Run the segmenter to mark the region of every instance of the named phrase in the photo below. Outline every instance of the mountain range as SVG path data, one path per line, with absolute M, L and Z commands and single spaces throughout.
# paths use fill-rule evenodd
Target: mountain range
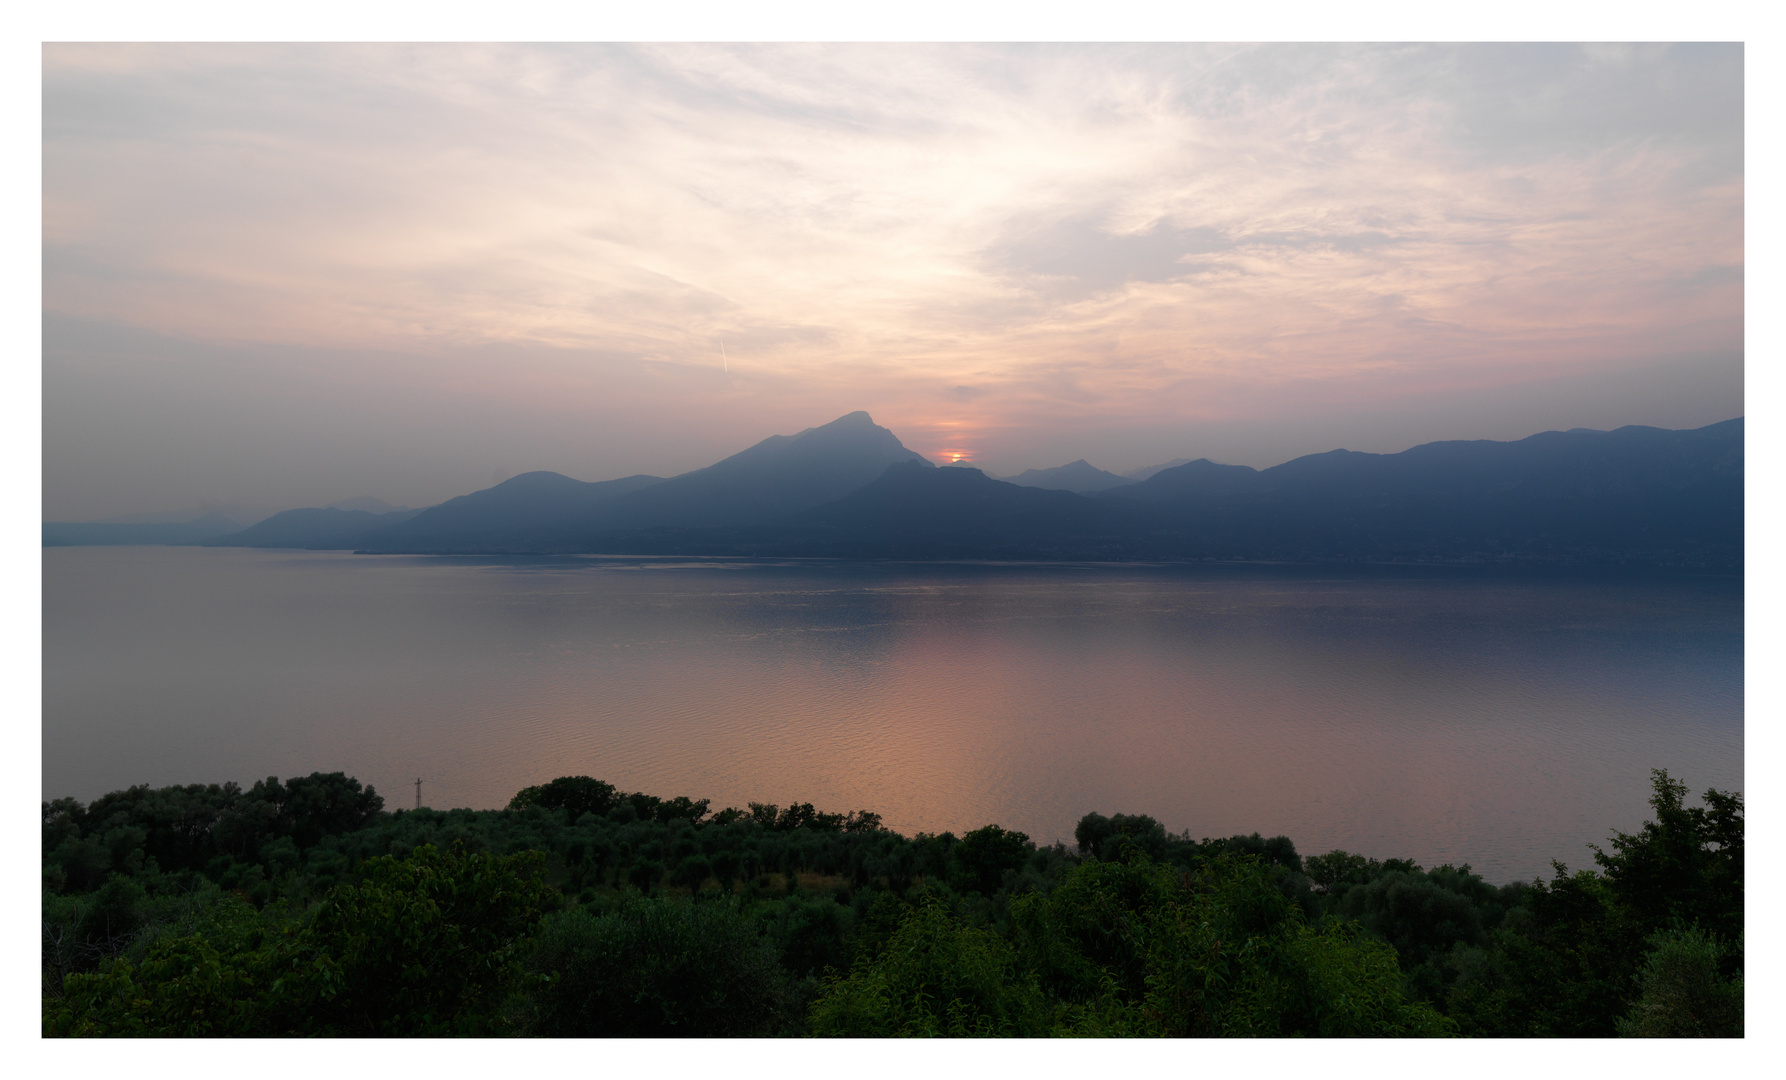
M 1092 466 L 1082 458 L 1067 465 L 1046 469 L 1030 469 L 1019 475 L 1002 479 L 1017 485 L 1085 494 L 1134 483 L 1136 479 L 1107 472 Z
M 239 532 L 145 542 L 344 549 L 381 553 L 588 553 L 854 557 L 914 559 L 1251 560 L 1741 567 L 1743 556 L 1743 419 L 1684 432 L 1634 426 L 1609 431 L 1547 432 L 1514 442 L 1456 441 L 1425 444 L 1394 455 L 1332 450 L 1261 470 L 1200 459 L 1120 477 L 1081 462 L 998 481 L 971 467 L 936 468 L 861 411 L 794 435 L 772 437 L 713 465 L 668 479 L 642 475 L 588 484 L 553 472 L 533 472 L 423 510 L 307 509 L 284 511 Z

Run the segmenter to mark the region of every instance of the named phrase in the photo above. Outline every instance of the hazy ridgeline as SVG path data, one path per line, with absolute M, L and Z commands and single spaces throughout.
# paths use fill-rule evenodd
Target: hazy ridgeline
M 1464 866 L 1423 867 L 1340 852 L 1305 858 L 1288 837 L 1171 835 L 1148 815 L 1086 814 L 1070 850 L 991 825 L 963 834 L 895 834 L 873 812 L 821 813 L 808 803 L 711 810 L 707 801 L 631 794 L 582 776 L 522 790 L 504 811 L 385 811 L 380 796 L 339 772 L 239 786 L 134 787 L 85 804 L 67 798 L 43 804 L 43 1027 L 49 1035 L 889 1035 L 1490 1036 L 1741 1035 L 1743 970 L 1743 808 L 1741 796 L 1710 790 L 1692 807 L 1684 784 L 1656 772 L 1650 820 L 1634 835 L 1615 834 L 1590 871 L 1556 866 L 1551 880 L 1493 886 Z
M 1259 560 L 1741 568 L 1743 552 L 1743 421 L 1739 418 L 1685 432 L 1628 425 L 1613 431 L 1546 432 L 1513 442 L 1478 440 L 1427 443 L 1393 455 L 1330 450 L 1261 470 L 1198 460 L 1162 468 L 1134 481 L 1079 463 L 999 481 L 971 468 L 937 468 L 861 411 L 791 436 L 774 436 L 714 464 L 669 479 L 640 475 L 588 484 L 553 472 L 531 472 L 426 509 L 376 513 L 339 507 L 289 509 L 238 532 L 201 519 L 181 526 L 45 523 L 45 546 L 135 543 L 326 549 L 409 554 L 608 553 L 847 558 L 1051 560 Z

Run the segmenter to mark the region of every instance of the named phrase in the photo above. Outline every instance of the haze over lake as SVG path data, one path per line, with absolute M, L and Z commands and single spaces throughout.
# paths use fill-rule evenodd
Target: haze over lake
M 64 548 L 44 550 L 44 796 L 89 798 L 132 784 L 207 783 L 340 769 L 378 787 L 391 809 L 413 803 L 416 775 L 431 807 L 501 807 L 518 788 L 564 774 L 591 774 L 632 791 L 711 798 L 714 806 L 810 800 L 823 810 L 873 809 L 900 832 L 970 829 L 991 822 L 1071 844 L 1073 824 L 1087 811 L 1146 813 L 1194 836 L 1284 832 L 1308 855 L 1338 847 L 1373 856 L 1470 863 L 1493 882 L 1547 874 L 1551 858 L 1588 866 L 1586 845 L 1643 820 L 1650 768 L 1665 767 L 1697 790 L 1743 788 L 1742 578 L 1537 575 L 1454 569 L 935 564 L 586 558 L 509 560 L 191 548 Z

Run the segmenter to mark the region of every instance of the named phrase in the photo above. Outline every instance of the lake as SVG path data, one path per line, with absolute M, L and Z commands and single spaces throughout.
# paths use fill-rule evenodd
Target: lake
M 1469 864 L 1495 883 L 1549 873 L 1550 859 L 1591 866 L 1587 845 L 1646 818 L 1650 768 L 1665 768 L 1698 791 L 1743 788 L 1743 598 L 1740 578 L 1537 575 L 1454 569 L 893 564 L 621 558 L 459 559 L 231 549 L 94 547 L 44 549 L 43 796 L 89 798 L 133 784 L 205 783 L 340 770 L 375 786 L 390 808 L 413 805 L 418 775 L 427 806 L 498 808 L 519 788 L 566 774 L 590 774 L 632 791 L 711 798 L 714 807 L 799 800 L 829 811 L 872 809 L 901 832 L 971 829 L 991 822 L 1071 845 L 1074 823 L 1089 811 L 1153 814 L 1172 832 L 1288 834 L 1305 856 L 1331 850 Z

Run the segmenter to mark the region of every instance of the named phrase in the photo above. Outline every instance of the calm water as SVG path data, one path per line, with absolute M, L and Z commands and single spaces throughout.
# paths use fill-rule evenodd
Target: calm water
M 966 829 L 994 821 L 1042 840 L 1067 839 L 1085 812 L 1143 812 L 1193 836 L 1285 832 L 1305 854 L 1332 850 L 1463 863 L 1499 882 L 1546 872 L 1550 858 L 1588 865 L 1587 844 L 1644 819 L 1650 767 L 1665 767 L 1697 790 L 1743 787 L 1742 591 L 1740 581 L 1539 579 L 1450 571 L 1373 572 L 1102 567 L 923 566 L 592 559 L 510 562 L 176 548 L 44 549 L 44 796 L 92 797 L 117 788 L 342 770 L 376 786 L 391 806 L 411 805 L 416 775 L 428 806 L 497 807 L 521 787 L 565 774 L 591 774 L 633 791 L 712 798 L 714 806 L 809 800 L 824 810 L 874 809 L 900 831 Z

